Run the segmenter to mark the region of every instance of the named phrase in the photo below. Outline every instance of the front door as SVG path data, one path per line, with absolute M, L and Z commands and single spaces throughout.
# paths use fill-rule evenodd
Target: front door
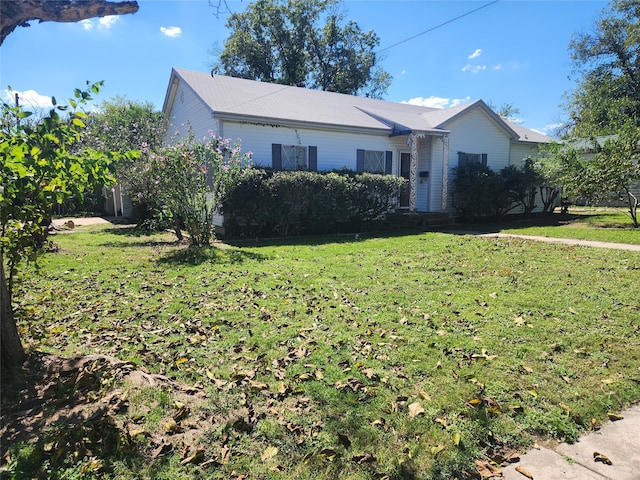
M 404 186 L 401 190 L 400 199 L 400 208 L 409 208 L 410 200 L 409 202 L 411 189 L 410 178 L 411 156 L 409 152 L 401 152 L 400 157 L 400 175 L 406 180 Z

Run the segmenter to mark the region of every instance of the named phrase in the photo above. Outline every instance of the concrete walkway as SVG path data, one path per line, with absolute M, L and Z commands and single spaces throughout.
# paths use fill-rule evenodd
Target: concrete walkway
M 528 479 L 541 480 L 640 480 L 640 406 L 636 406 L 621 413 L 623 419 L 606 423 L 600 429 L 580 438 L 578 442 L 571 444 L 562 443 L 554 447 L 533 449 L 520 457 L 520 461 L 504 468 L 502 473 L 505 480 L 524 480 Z
M 575 245 L 602 248 L 617 249 L 635 251 L 640 251 L 640 245 L 617 243 L 584 240 L 561 238 L 538 236 L 523 235 L 506 233 L 469 233 L 483 237 L 516 238 L 551 243 L 556 243 L 568 245 Z M 637 234 L 640 235 L 640 230 Z

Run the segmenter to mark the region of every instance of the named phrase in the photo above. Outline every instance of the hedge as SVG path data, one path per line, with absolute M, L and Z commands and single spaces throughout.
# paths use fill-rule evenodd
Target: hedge
M 225 236 L 288 236 L 293 235 L 360 231 L 372 228 L 389 212 L 396 208 L 404 179 L 395 176 L 345 171 L 335 172 L 284 171 L 250 168 L 244 171 L 235 187 L 231 189 L 223 203 L 224 225 Z

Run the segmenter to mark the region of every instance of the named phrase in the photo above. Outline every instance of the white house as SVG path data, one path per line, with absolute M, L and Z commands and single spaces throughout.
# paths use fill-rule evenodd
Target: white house
M 481 100 L 448 109 L 431 108 L 277 84 L 268 83 L 173 68 L 162 110 L 169 123 L 168 138 L 177 133 L 184 133 L 187 124 L 192 127 L 197 138 L 207 136 L 211 130 L 218 136 L 240 141 L 244 152 L 252 151 L 254 165 L 284 169 L 332 170 L 345 168 L 354 170 L 387 173 L 406 177 L 409 187 L 407 193 L 401 198 L 399 207 L 412 212 L 449 212 L 449 182 L 452 169 L 464 162 L 483 162 L 495 171 L 511 164 L 519 165 L 528 157 L 535 155 L 539 144 L 551 141 L 546 136 L 502 119 Z

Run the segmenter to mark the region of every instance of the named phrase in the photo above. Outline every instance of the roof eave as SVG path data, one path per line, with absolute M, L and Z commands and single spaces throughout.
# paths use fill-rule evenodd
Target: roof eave
M 314 128 L 320 130 L 337 130 L 354 133 L 380 134 L 391 135 L 393 129 L 385 127 L 378 128 L 336 124 L 332 123 L 309 122 L 300 120 L 295 120 L 282 118 L 248 115 L 234 113 L 214 111 L 213 116 L 214 119 L 263 124 L 277 126 Z

